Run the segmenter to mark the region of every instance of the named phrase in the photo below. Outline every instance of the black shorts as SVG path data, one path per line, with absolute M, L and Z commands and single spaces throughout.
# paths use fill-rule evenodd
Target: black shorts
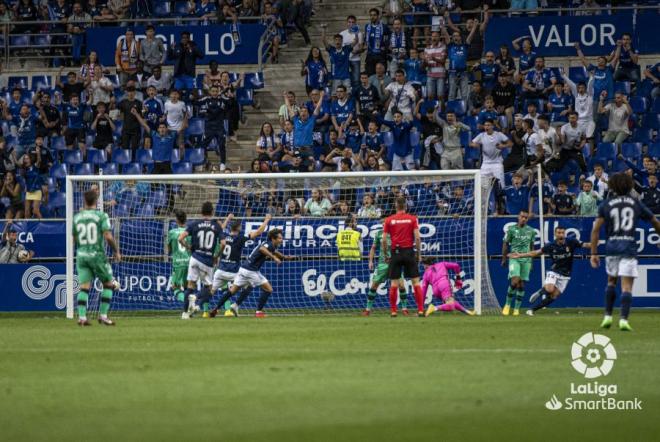
M 406 278 L 419 278 L 419 268 L 414 249 L 410 248 L 408 249 L 396 249 L 392 250 L 390 263 L 388 270 L 388 275 L 391 280 L 400 279 L 402 274 Z
M 71 146 L 76 142 L 81 143 L 86 143 L 85 136 L 85 129 L 76 129 L 68 128 L 65 132 L 65 142 L 67 146 Z

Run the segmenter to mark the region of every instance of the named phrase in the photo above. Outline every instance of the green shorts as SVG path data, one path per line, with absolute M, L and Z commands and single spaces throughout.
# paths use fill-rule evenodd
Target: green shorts
M 529 281 L 529 276 L 531 271 L 532 263 L 530 259 L 524 258 L 522 259 L 509 259 L 509 269 L 508 278 L 518 277 L 524 281 Z
M 388 271 L 389 267 L 389 263 L 378 263 L 373 273 L 372 282 L 379 285 L 388 281 L 389 280 Z M 403 279 L 403 272 L 401 276 Z
M 112 268 L 106 257 L 96 257 L 92 258 L 78 258 L 76 264 L 79 284 L 84 285 L 92 282 L 96 276 L 102 283 L 112 282 L 113 278 Z
M 172 268 L 171 283 L 172 287 L 177 288 L 185 288 L 187 280 L 188 266 L 176 266 Z

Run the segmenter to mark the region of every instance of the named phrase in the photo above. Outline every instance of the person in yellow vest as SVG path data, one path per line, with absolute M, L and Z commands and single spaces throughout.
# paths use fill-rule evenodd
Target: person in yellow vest
M 338 256 L 341 261 L 357 261 L 361 260 L 362 254 L 362 243 L 360 231 L 357 231 L 357 218 L 352 214 L 345 220 L 345 229 L 341 231 L 337 234 L 336 243 L 338 250 Z

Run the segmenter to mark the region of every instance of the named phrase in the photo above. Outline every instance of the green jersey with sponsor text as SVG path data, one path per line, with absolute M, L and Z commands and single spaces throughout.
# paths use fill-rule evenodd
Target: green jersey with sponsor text
M 191 256 L 189 250 L 179 243 L 178 238 L 186 229 L 185 227 L 175 227 L 168 232 L 167 241 L 171 254 L 172 264 L 175 267 L 187 267 Z M 187 237 L 185 242 L 190 243 L 190 237 Z
M 104 245 L 104 232 L 111 230 L 110 221 L 108 215 L 101 211 L 95 209 L 91 210 L 86 209 L 81 211 L 73 217 L 73 233 L 75 240 L 77 257 L 84 258 L 106 257 Z

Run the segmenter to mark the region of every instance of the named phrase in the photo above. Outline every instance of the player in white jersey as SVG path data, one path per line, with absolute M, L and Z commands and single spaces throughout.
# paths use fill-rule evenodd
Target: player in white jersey
M 586 85 L 582 82 L 576 84 L 568 77 L 562 67 L 560 70 L 562 77 L 571 90 L 575 101 L 575 108 L 578 118 L 577 122 L 579 127 L 584 131 L 587 140 L 590 144 L 592 154 L 594 151 L 594 140 L 595 124 L 593 120 L 594 98 L 594 77 L 593 72 L 589 72 L 589 79 Z
M 585 159 L 583 155 L 582 150 L 586 142 L 586 135 L 583 127 L 580 127 L 578 123 L 578 114 L 572 110 L 568 115 L 569 122 L 563 125 L 560 130 L 560 136 L 562 143 L 561 149 L 546 166 L 549 172 L 561 170 L 568 161 L 572 159 L 577 162 L 583 174 L 587 172 L 587 167 Z
M 482 177 L 493 177 L 499 180 L 500 186 L 504 186 L 504 172 L 502 150 L 512 146 L 512 141 L 505 135 L 501 132 L 494 131 L 495 126 L 492 119 L 487 119 L 484 123 L 484 131 L 478 135 L 471 141 L 470 146 L 476 148 L 480 148 L 482 152 L 482 156 L 481 173 Z

